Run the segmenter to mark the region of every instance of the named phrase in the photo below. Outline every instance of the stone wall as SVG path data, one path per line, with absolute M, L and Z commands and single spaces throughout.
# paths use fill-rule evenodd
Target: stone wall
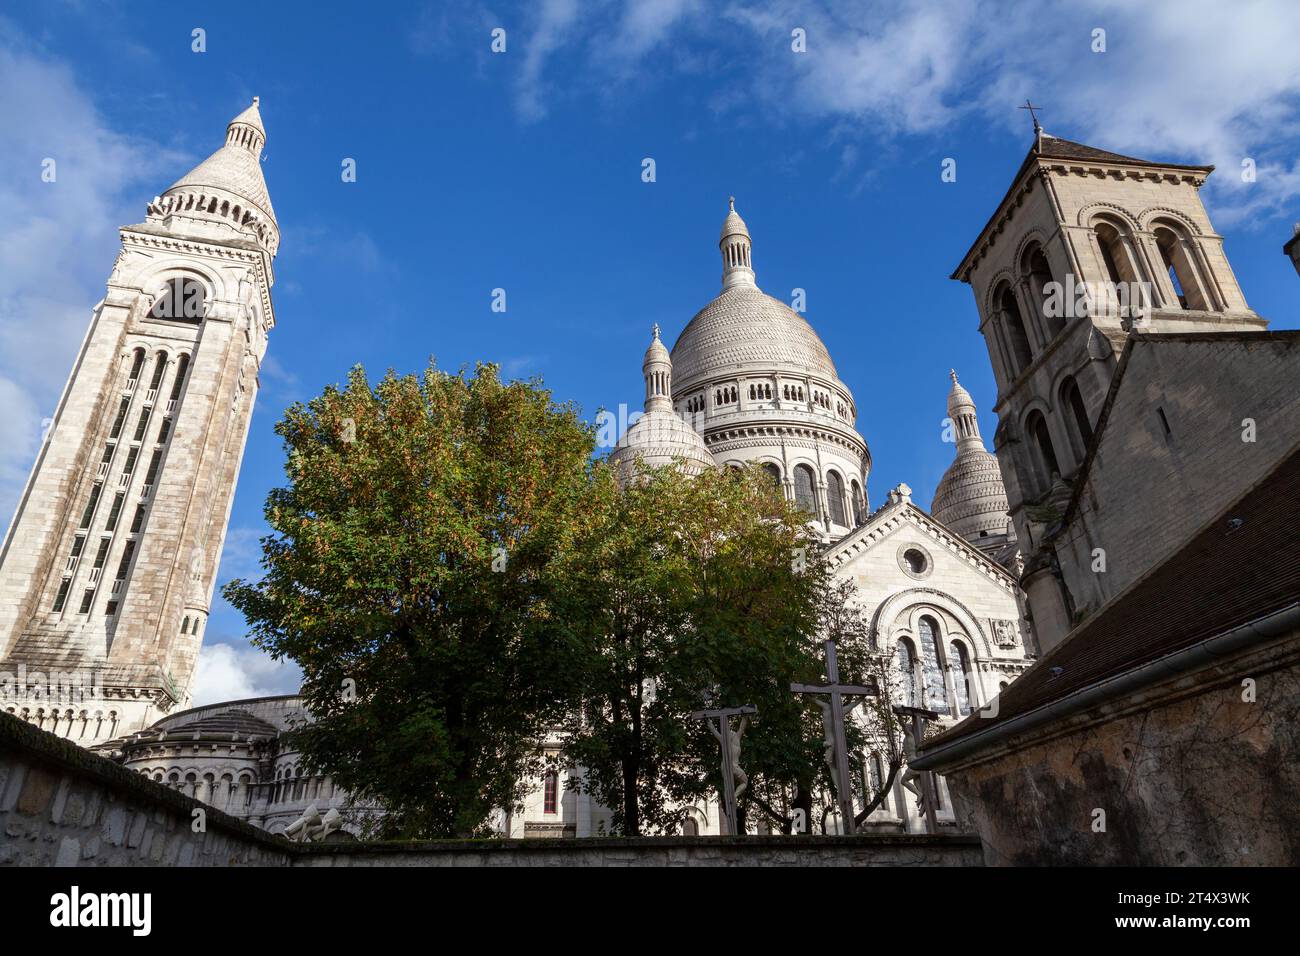
M 866 867 L 891 866 L 982 866 L 983 860 L 978 838 L 962 835 L 871 835 L 855 836 L 665 837 L 456 841 L 397 844 L 328 844 L 308 846 L 294 859 L 294 866 L 656 866 L 695 867 L 730 866 L 788 867 L 813 866 Z
M 1110 865 L 1299 866 L 1300 857 L 1300 633 L 1198 672 L 1005 740 L 993 742 L 956 764 L 943 767 L 959 821 L 982 838 L 987 865 Z M 1253 680 L 1253 701 L 1242 683 Z
M 983 862 L 979 841 L 971 836 L 882 835 L 721 838 L 717 837 L 546 839 L 297 845 L 247 824 L 8 715 L 0 714 L 0 866 L 751 866 L 978 866 Z M 206 812 L 206 833 L 192 832 L 193 810 Z
M 293 847 L 288 843 L 170 789 L 11 716 L 0 714 L 0 865 L 39 866 L 197 866 L 290 865 Z M 194 809 L 204 810 L 206 832 L 193 833 Z

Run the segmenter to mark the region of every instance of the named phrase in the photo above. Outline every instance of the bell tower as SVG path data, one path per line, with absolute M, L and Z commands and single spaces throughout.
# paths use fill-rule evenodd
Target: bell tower
M 1266 328 L 1268 324 L 1248 307 L 1198 193 L 1214 167 L 1171 164 L 1133 158 L 1051 136 L 1035 124 L 1035 139 L 1007 193 L 951 276 L 971 286 L 998 387 L 995 448 L 1017 537 L 1027 560 L 1022 582 L 1040 631 L 1068 632 L 1074 611 L 1045 540 L 1057 524 L 1093 437 L 1098 415 L 1129 332 L 1200 332 Z
M 144 728 L 170 709 L 187 706 L 258 383 L 258 372 L 275 319 L 270 294 L 279 230 L 259 164 L 265 135 L 257 98 L 228 125 L 224 145 L 148 205 L 144 222 L 120 229 L 121 245 L 103 300 L 94 307 L 89 327 L 0 551 L 0 669 L 11 682 L 0 690 L 0 708 L 87 746 Z

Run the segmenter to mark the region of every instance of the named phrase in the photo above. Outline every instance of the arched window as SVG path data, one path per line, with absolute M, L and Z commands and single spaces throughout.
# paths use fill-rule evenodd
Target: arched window
M 844 499 L 844 483 L 840 475 L 834 471 L 828 471 L 827 476 L 827 493 L 830 515 L 833 523 L 841 525 L 848 525 Z
M 1041 321 L 1041 328 L 1048 338 L 1053 338 L 1063 330 L 1066 324 L 1063 293 L 1058 293 L 1056 300 L 1060 307 L 1047 309 L 1047 287 L 1054 282 L 1050 266 L 1041 246 L 1034 244 L 1027 249 L 1021 263 L 1022 278 L 1030 301 L 1036 310 Z
M 1132 242 L 1127 226 L 1102 219 L 1094 225 L 1094 232 L 1106 274 L 1105 279 L 1115 286 L 1128 285 L 1132 291 L 1142 294 L 1138 275 L 1134 264 L 1136 260 L 1132 252 Z M 1131 299 L 1121 300 L 1118 293 L 1112 296 L 1108 290 L 1098 295 L 1092 307 L 1096 310 L 1114 314 L 1122 301 L 1129 301 L 1132 305 Z
M 854 523 L 855 526 L 861 525 L 863 520 L 863 502 L 862 489 L 856 479 L 851 481 L 852 503 Z
M 692 817 L 688 817 L 683 823 L 683 835 L 688 836 L 699 836 L 699 823 Z
M 554 768 L 546 771 L 544 778 L 543 807 L 543 812 L 549 814 L 557 813 L 558 773 Z
M 763 470 L 770 476 L 774 484 L 779 488 L 781 484 L 781 471 L 778 465 L 770 462 L 762 464 Z
M 167 353 L 164 351 L 159 351 L 155 357 L 155 362 L 150 387 L 151 392 L 156 392 L 160 384 L 167 362 Z
M 817 512 L 814 484 L 813 473 L 809 466 L 801 464 L 795 467 L 795 500 L 798 507 L 809 515 L 815 516 Z
M 189 362 L 189 355 L 182 352 L 177 361 L 177 368 L 170 396 L 171 401 L 177 400 L 180 396 Z
M 128 377 L 128 387 L 133 387 L 140 375 L 145 357 L 145 349 L 138 348 L 134 350 L 131 370 Z
M 938 623 L 928 616 L 922 616 L 918 624 L 918 635 L 920 644 L 922 677 L 925 702 L 921 705 L 942 715 L 948 715 L 950 711 L 944 679 L 938 639 L 939 633 Z
M 1154 236 L 1161 258 L 1182 309 L 1208 310 L 1210 306 L 1202 290 L 1188 252 L 1188 244 L 1180 234 L 1166 224 L 1154 228 Z
M 998 301 L 1005 325 L 1012 360 L 1014 364 L 1011 375 L 1018 376 L 1032 362 L 1032 351 L 1030 342 L 1014 292 L 1009 285 L 1004 287 Z
M 1078 456 L 1081 460 L 1091 442 L 1093 433 L 1087 410 L 1084 404 L 1080 390 L 1076 381 L 1072 378 L 1068 378 L 1062 383 L 1060 394 L 1062 405 L 1069 409 L 1069 416 L 1073 420 L 1074 432 L 1079 441 Z
M 958 641 L 952 641 L 950 645 L 949 664 L 956 701 L 958 717 L 970 714 L 974 697 L 972 683 L 973 676 L 971 670 L 969 656 L 964 645 Z
M 1050 485 L 1054 475 L 1061 473 L 1048 428 L 1044 417 L 1040 411 L 1034 410 L 1026 422 L 1026 430 L 1035 448 L 1039 465 L 1043 473 L 1043 487 Z
M 917 685 L 917 672 L 915 651 L 910 641 L 904 638 L 898 641 L 896 652 L 896 662 L 901 693 L 903 698 L 904 706 L 920 706 Z

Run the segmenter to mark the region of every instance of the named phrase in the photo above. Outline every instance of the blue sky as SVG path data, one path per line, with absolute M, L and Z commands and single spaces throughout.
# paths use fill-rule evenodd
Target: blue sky
M 927 503 L 953 452 L 940 438 L 950 366 L 979 401 L 985 437 L 992 436 L 994 386 L 969 289 L 947 277 L 1000 198 L 1031 141 L 1024 97 L 1040 102 L 1048 132 L 1141 157 L 1220 166 L 1203 193 L 1249 303 L 1278 328 L 1296 328 L 1298 279 L 1280 249 L 1300 211 L 1300 7 L 1293 2 L 1126 4 L 1108 2 L 994 4 L 932 0 L 898 6 L 872 3 L 541 2 L 525 4 L 264 4 L 50 3 L 0 13 L 0 433 L 0 521 L 8 518 L 116 252 L 116 227 L 142 220 L 146 203 L 222 143 L 225 123 L 259 94 L 268 135 L 264 169 L 283 234 L 274 293 L 277 314 L 219 581 L 255 573 L 264 496 L 281 479 L 282 450 L 271 428 L 287 403 L 310 397 L 359 361 L 373 373 L 496 360 L 510 376 L 541 375 L 557 396 L 584 409 L 641 405 L 640 360 L 653 322 L 671 339 L 719 289 L 718 232 L 731 193 L 751 228 L 759 286 L 787 302 L 794 287 L 807 289 L 808 314 L 858 401 L 859 427 L 872 449 L 871 502 L 903 480 Z M 199 700 L 292 690 L 295 676 L 247 647 L 241 617 L 217 599 L 197 686 Z M 40 182 L 42 158 L 58 159 L 58 183 Z M 495 287 L 507 290 L 507 313 L 489 310 Z M 957 182 L 941 182 L 941 161 L 957 159 Z M 506 53 L 491 53 L 491 30 L 506 30 Z M 806 30 L 807 53 L 791 51 L 792 29 Z M 343 183 L 339 164 L 356 159 L 357 182 Z M 1255 160 L 1257 181 L 1241 182 L 1242 159 Z M 206 53 L 191 51 L 193 29 L 206 30 Z M 641 182 L 644 158 L 656 161 L 656 183 Z M 1105 52 L 1094 52 L 1096 29 L 1105 30 Z

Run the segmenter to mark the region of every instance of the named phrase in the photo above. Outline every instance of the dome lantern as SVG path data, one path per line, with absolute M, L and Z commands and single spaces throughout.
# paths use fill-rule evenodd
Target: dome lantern
M 724 291 L 738 284 L 755 285 L 755 275 L 753 270 L 751 257 L 752 241 L 745 222 L 735 210 L 735 200 L 733 195 L 729 200 L 729 210 L 722 227 L 719 245 L 722 256 L 724 269 L 722 279 L 722 287 Z

